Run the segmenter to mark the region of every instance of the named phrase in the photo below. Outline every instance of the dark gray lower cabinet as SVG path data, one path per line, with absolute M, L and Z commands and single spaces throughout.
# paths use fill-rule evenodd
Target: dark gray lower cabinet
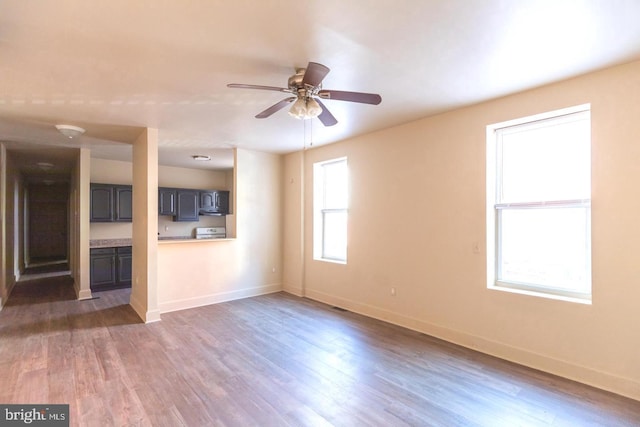
M 99 248 L 91 249 L 90 254 L 90 286 L 92 291 L 100 291 L 130 287 L 132 274 L 132 254 L 131 247 L 118 247 L 116 248 Z
M 116 282 L 119 284 L 126 284 L 127 286 L 131 286 L 132 276 L 132 247 L 121 247 L 117 249 L 117 258 L 116 263 L 117 267 L 116 274 Z

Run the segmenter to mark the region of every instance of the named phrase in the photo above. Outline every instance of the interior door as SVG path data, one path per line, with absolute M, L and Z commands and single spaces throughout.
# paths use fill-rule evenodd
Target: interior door
M 62 260 L 67 259 L 68 231 L 68 190 L 66 186 L 52 188 L 47 186 L 41 188 L 32 185 L 29 190 L 29 258 L 31 263 Z

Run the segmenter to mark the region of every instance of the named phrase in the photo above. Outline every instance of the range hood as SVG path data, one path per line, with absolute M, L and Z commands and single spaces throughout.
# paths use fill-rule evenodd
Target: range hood
M 212 209 L 214 208 L 208 209 L 201 208 L 199 211 L 199 215 L 202 216 L 221 216 L 225 215 L 225 214 L 217 210 Z

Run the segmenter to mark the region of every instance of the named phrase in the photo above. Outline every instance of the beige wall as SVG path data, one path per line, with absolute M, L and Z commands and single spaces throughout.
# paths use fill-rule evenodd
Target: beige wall
M 237 195 L 235 202 L 237 226 L 237 238 L 232 240 L 184 243 L 161 242 L 158 247 L 158 297 L 161 313 L 282 290 L 281 224 L 282 196 L 282 156 L 242 150 L 237 150 L 235 167 Z
M 7 170 L 7 154 L 5 145 L 0 142 L 0 310 L 6 302 L 11 290 L 9 286 L 7 266 L 8 264 L 8 257 L 7 252 L 8 248 L 6 236 L 7 218 L 6 204 L 7 194 L 7 181 L 8 177 Z
M 285 158 L 285 170 L 294 180 L 304 178 L 304 192 L 285 182 L 285 260 L 298 258 L 294 249 L 299 246 L 298 221 L 304 218 L 304 265 L 293 267 L 286 281 L 296 288 L 295 276 L 303 271 L 302 291 L 309 297 L 419 330 L 472 348 L 640 399 L 640 283 L 640 220 L 640 185 L 640 61 L 567 81 L 436 116 L 305 152 L 303 168 L 297 165 L 298 152 Z M 486 289 L 485 251 L 473 253 L 474 242 L 485 247 L 485 125 L 590 102 L 592 107 L 592 231 L 593 305 L 585 305 Z M 319 262 L 312 259 L 312 163 L 347 155 L 351 180 L 348 265 Z M 294 208 L 304 193 L 303 210 Z M 397 295 L 392 297 L 390 287 L 396 287 Z
M 284 199 L 283 204 L 283 240 L 283 257 L 285 261 L 283 267 L 283 289 L 288 292 L 299 296 L 303 296 L 304 270 L 304 217 L 303 213 L 304 201 L 304 170 L 305 152 L 301 151 L 284 157 L 283 188 Z
M 16 233 L 20 233 L 20 221 L 19 217 L 21 210 L 16 204 L 16 193 L 23 194 L 23 183 L 18 172 L 13 166 L 11 155 L 7 152 L 4 144 L 0 143 L 0 310 L 5 303 L 20 276 L 20 262 L 18 258 L 20 254 L 21 239 L 16 240 Z

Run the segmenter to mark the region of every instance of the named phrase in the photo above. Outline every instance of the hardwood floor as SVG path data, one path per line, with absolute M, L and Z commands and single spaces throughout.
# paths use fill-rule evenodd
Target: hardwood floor
M 640 426 L 640 403 L 629 399 L 500 360 L 408 330 L 308 300 L 280 293 L 161 315 L 162 322 L 143 325 L 128 304 L 129 289 L 101 292 L 98 299 L 76 302 L 68 276 L 18 284 L 0 315 L 0 403 L 70 403 L 71 426 L 214 426 L 405 426 Z

